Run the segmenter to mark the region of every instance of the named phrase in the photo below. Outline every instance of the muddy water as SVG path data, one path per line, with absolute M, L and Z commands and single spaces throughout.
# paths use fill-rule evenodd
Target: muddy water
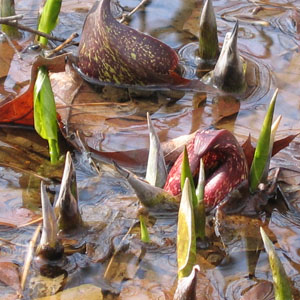
M 98 147 L 108 151 L 145 149 L 148 144 L 145 116 L 146 111 L 150 111 L 159 129 L 161 140 L 167 140 L 209 125 L 229 129 L 242 139 L 250 134 L 257 139 L 266 109 L 275 88 L 280 88 L 275 114 L 284 117 L 277 133 L 281 137 L 300 132 L 300 70 L 299 42 L 300 26 L 300 4 L 296 1 L 213 1 L 216 11 L 220 44 L 222 44 L 225 34 L 233 28 L 236 18 L 240 23 L 238 45 L 242 56 L 249 62 L 249 87 L 243 95 L 223 95 L 211 93 L 204 95 L 199 91 L 187 91 L 174 104 L 166 96 L 152 101 L 140 99 L 140 103 L 127 109 L 114 111 L 114 119 L 121 118 L 122 124 L 112 121 L 103 130 L 105 134 Z M 138 201 L 125 181 L 118 176 L 109 164 L 100 163 L 100 176 L 92 169 L 83 155 L 75 153 L 80 205 L 86 230 L 68 238 L 67 243 L 72 243 L 79 248 L 86 243 L 86 250 L 68 256 L 63 267 L 65 280 L 57 284 L 58 288 L 69 288 L 90 282 L 102 288 L 107 299 L 171 299 L 176 285 L 176 215 L 156 215 L 148 217 L 147 224 L 152 242 L 149 246 L 141 243 L 137 219 Z M 45 180 L 52 198 L 57 198 L 63 163 L 52 168 L 47 159 L 47 146 L 30 130 L 2 128 L 0 132 L 0 187 L 1 193 L 0 206 L 0 261 L 15 263 L 21 272 L 28 243 L 37 225 L 21 226 L 40 216 L 39 188 L 41 179 Z M 271 279 L 270 268 L 257 231 L 260 220 L 237 216 L 225 218 L 221 230 L 223 234 L 222 238 L 215 238 L 212 227 L 208 228 L 209 238 L 212 244 L 207 250 L 199 251 L 198 259 L 206 287 L 199 283 L 198 290 L 207 290 L 207 299 L 240 299 L 243 293 L 258 282 Z M 281 209 L 271 209 L 261 218 L 268 233 L 274 242 L 291 282 L 295 299 L 299 299 L 300 256 L 299 181 L 299 138 L 294 143 L 273 158 L 272 167 L 282 166 L 286 172 L 279 177 L 287 199 L 292 204 L 288 212 Z M 163 1 L 151 1 L 144 10 L 135 14 L 130 26 L 157 37 L 180 52 L 187 77 L 196 79 L 194 50 L 196 46 L 200 1 L 167 0 Z M 4 42 L 0 46 L 1 64 L 6 68 L 1 70 L 1 100 L 11 93 L 16 94 L 24 88 L 28 80 L 29 64 L 23 65 L 24 73 L 19 72 L 14 63 L 18 58 Z M 80 32 L 85 15 L 93 1 L 82 2 L 66 0 L 63 5 L 60 24 L 55 31 L 56 35 L 67 37 L 73 31 Z M 46 295 L 55 290 L 54 283 L 45 280 L 33 263 L 25 287 L 25 297 L 31 299 Z M 25 14 L 24 24 L 35 26 L 39 1 L 17 1 L 17 12 Z M 15 294 L 15 288 L 0 282 L 1 297 Z M 23 50 L 31 37 L 25 33 L 17 48 Z M 123 6 L 134 7 L 139 1 L 120 1 Z M 133 165 L 133 169 L 143 174 L 144 169 Z M 126 122 L 128 116 L 134 116 L 134 121 Z M 70 123 L 70 130 L 76 127 L 75 121 Z M 112 260 L 112 254 L 119 249 Z

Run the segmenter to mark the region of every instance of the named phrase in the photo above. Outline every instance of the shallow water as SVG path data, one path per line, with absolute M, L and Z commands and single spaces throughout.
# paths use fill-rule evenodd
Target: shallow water
M 194 91 L 185 91 L 174 98 L 174 94 L 159 93 L 153 97 L 120 103 L 117 96 L 112 109 L 109 99 L 99 106 L 75 106 L 70 114 L 62 105 L 57 111 L 62 115 L 66 114 L 68 119 L 67 130 L 69 135 L 78 128 L 84 131 L 88 145 L 98 151 L 120 152 L 123 159 L 132 158 L 127 163 L 132 170 L 144 175 L 147 157 L 148 137 L 145 119 L 146 111 L 150 112 L 161 140 L 165 141 L 213 125 L 218 128 L 227 128 L 241 140 L 246 138 L 250 132 L 254 140 L 258 137 L 264 115 L 275 88 L 280 88 L 274 115 L 281 114 L 283 118 L 278 131 L 278 138 L 300 132 L 300 69 L 299 40 L 300 4 L 296 1 L 225 1 L 214 1 L 219 33 L 219 42 L 222 43 L 226 32 L 232 30 L 236 17 L 240 22 L 238 46 L 241 54 L 248 61 L 250 86 L 243 95 L 224 95 Z M 67 288 L 86 283 L 91 283 L 102 288 L 106 299 L 171 299 L 176 285 L 176 215 L 155 215 L 146 220 L 152 242 L 149 246 L 139 242 L 139 230 L 137 220 L 138 201 L 128 185 L 114 170 L 110 164 L 100 162 L 100 176 L 92 169 L 82 155 L 75 151 L 80 207 L 87 229 L 82 233 L 67 238 L 77 246 L 86 243 L 86 254 L 78 253 L 68 256 L 64 269 L 69 274 L 61 286 Z M 41 179 L 45 180 L 52 198 L 57 198 L 63 163 L 54 167 L 47 161 L 47 145 L 30 130 L 3 128 L 0 132 L 0 262 L 12 262 L 18 266 L 20 274 L 28 244 L 37 225 L 19 227 L 41 215 L 39 190 Z M 234 219 L 224 220 L 225 233 L 221 240 L 215 237 L 212 228 L 208 228 L 209 236 L 214 245 L 197 256 L 204 277 L 209 281 L 207 299 L 239 299 L 246 289 L 263 280 L 273 280 L 267 258 L 257 234 L 257 220 L 238 216 Z M 300 141 L 298 137 L 292 144 L 273 158 L 271 167 L 284 167 L 286 172 L 279 179 L 291 205 L 289 212 L 274 209 L 262 217 L 267 220 L 265 225 L 274 242 L 292 284 L 295 299 L 300 299 L 300 261 L 299 174 L 300 168 L 299 145 Z M 135 13 L 130 26 L 152 35 L 179 51 L 182 62 L 187 66 L 186 75 L 195 80 L 194 51 L 199 13 L 201 1 L 166 0 L 158 1 L 153 0 L 143 11 Z M 0 71 L 0 99 L 24 90 L 28 81 L 30 63 L 24 64 L 20 73 L 17 66 L 18 58 L 4 42 L 0 47 L 1 65 L 6 67 Z M 67 37 L 74 31 L 80 32 L 84 18 L 93 1 L 82 2 L 71 0 L 66 0 L 63 5 L 60 25 L 54 31 L 55 35 Z M 32 265 L 24 293 L 28 299 L 47 295 L 36 283 L 49 287 L 39 275 L 39 271 Z M 39 1 L 17 1 L 16 12 L 25 14 L 24 24 L 34 27 Z M 15 290 L 0 282 L 0 293 L 2 297 L 15 294 Z M 30 36 L 25 33 L 17 46 L 20 51 L 29 44 Z M 120 246 L 120 250 L 115 256 L 108 271 L 107 267 L 113 251 Z M 133 7 L 139 2 L 121 0 L 121 5 Z M 95 102 L 91 91 L 83 89 L 90 101 Z M 107 91 L 106 97 L 115 96 L 114 92 Z M 27 52 L 23 59 L 31 58 Z M 79 96 L 77 104 L 83 100 Z

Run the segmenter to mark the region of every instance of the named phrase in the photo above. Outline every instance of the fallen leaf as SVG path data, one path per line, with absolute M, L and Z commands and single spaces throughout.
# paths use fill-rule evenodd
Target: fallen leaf
M 27 125 L 33 125 L 33 90 L 38 69 L 41 66 L 46 66 L 49 71 L 55 72 L 59 72 L 64 71 L 65 63 L 65 59 L 68 54 L 64 54 L 51 59 L 47 59 L 41 56 L 37 56 L 34 61 L 31 68 L 31 74 L 30 83 L 27 89 L 24 93 L 13 99 L 12 100 L 10 96 L 0 103 L 0 117 L 1 123 L 15 123 Z
M 18 266 L 15 264 L 11 262 L 0 262 L 0 281 L 1 281 L 8 286 L 10 286 L 16 290 L 19 291 L 20 287 L 20 283 Z
M 17 227 L 32 221 L 33 221 L 40 218 L 30 210 L 25 208 L 18 208 L 5 206 L 4 208 L 2 204 L 0 204 L 1 209 L 0 216 L 0 225 L 5 226 L 13 227 Z
M 84 299 L 95 300 L 102 300 L 103 298 L 102 292 L 101 288 L 91 284 L 85 284 L 73 288 L 67 289 L 55 295 L 35 299 L 38 300 L 62 300 L 60 299 L 67 300 L 80 300 Z
M 259 299 L 268 300 L 274 300 L 275 298 L 274 294 L 273 285 L 271 282 L 267 281 L 260 281 L 259 283 L 251 287 L 249 291 L 246 292 L 240 300 L 249 300 L 256 299 L 261 300 Z
M 125 300 L 129 299 L 134 300 L 157 300 L 155 299 L 166 300 L 171 299 L 163 290 L 162 286 L 159 284 L 154 282 L 150 282 L 146 279 L 139 279 L 137 278 L 133 280 L 126 281 L 123 287 L 119 297 L 120 300 Z

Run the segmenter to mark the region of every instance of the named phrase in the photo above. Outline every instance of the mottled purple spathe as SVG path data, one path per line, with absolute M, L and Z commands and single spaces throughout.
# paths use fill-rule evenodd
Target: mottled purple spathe
M 175 71 L 179 61 L 177 54 L 173 49 L 160 41 L 150 36 L 137 31 L 116 21 L 112 15 L 110 9 L 110 0 L 103 0 L 95 5 L 87 17 L 84 26 L 79 48 L 79 61 L 78 65 L 82 72 L 88 76 L 106 82 L 110 82 L 120 84 L 140 84 L 175 83 L 180 79 L 184 81 Z
M 206 177 L 208 173 L 209 175 L 206 180 L 204 199 L 206 207 L 210 208 L 214 207 L 227 196 L 227 194 L 243 181 L 248 178 L 248 165 L 243 150 L 234 136 L 229 131 L 222 129 L 224 130 L 205 130 L 197 132 L 194 139 L 187 145 L 187 150 L 192 174 L 195 176 L 199 173 L 200 157 L 204 161 Z M 181 193 L 180 182 L 182 161 L 183 159 L 183 154 L 181 154 L 176 161 L 169 173 L 164 189 L 174 195 Z

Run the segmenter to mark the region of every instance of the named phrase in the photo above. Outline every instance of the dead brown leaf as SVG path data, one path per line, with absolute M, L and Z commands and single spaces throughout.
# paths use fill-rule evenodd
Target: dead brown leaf
M 18 266 L 15 264 L 11 262 L 0 262 L 0 281 L 1 281 L 8 286 L 9 286 L 13 288 L 17 291 L 21 290 L 20 289 L 20 283 Z

